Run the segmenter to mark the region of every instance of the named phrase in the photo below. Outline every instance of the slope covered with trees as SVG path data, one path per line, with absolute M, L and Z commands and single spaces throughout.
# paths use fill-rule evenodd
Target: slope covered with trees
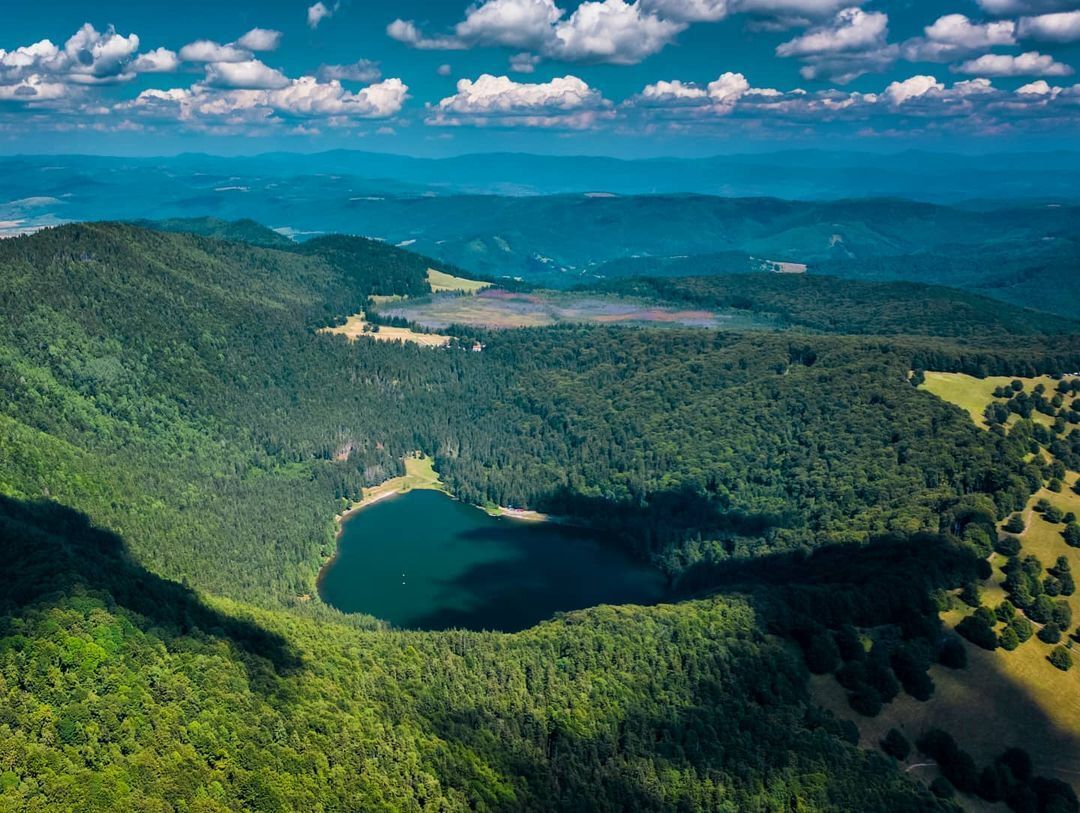
M 361 308 L 370 294 L 422 292 L 426 261 L 374 242 L 332 238 L 289 252 L 117 224 L 69 226 L 0 243 L 0 386 L 0 544 L 9 568 L 0 595 L 0 808 L 139 809 L 181 799 L 191 809 L 773 809 L 933 810 L 937 802 L 878 757 L 854 749 L 847 729 L 817 712 L 809 700 L 795 619 L 805 590 L 764 588 L 736 567 L 743 559 L 862 543 L 884 533 L 918 546 L 964 531 L 963 506 L 976 499 L 1002 516 L 1022 505 L 1045 475 L 1021 444 L 975 429 L 966 414 L 912 387 L 910 368 L 1003 371 L 1079 362 L 1075 338 L 1030 336 L 1020 315 L 985 308 L 978 333 L 957 341 L 935 321 L 898 324 L 893 338 L 571 328 L 486 333 L 484 353 L 347 341 L 316 330 Z M 708 598 L 651 608 L 601 608 L 570 614 L 520 634 L 393 632 L 372 619 L 343 617 L 311 598 L 318 566 L 333 549 L 333 512 L 363 487 L 400 472 L 401 457 L 417 448 L 433 456 L 446 484 L 465 500 L 541 507 L 608 527 L 625 545 Z M 929 592 L 964 582 L 964 559 L 952 557 L 915 586 L 914 607 L 930 606 Z M 894 608 L 849 619 L 870 625 L 902 623 Z

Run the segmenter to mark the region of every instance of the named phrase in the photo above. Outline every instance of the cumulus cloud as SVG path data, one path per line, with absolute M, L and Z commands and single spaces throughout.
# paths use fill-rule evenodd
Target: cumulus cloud
M 428 123 L 442 126 L 498 124 L 521 124 L 544 127 L 584 128 L 592 125 L 599 119 L 611 116 L 611 105 L 601 94 L 578 77 L 569 75 L 541 83 L 518 83 L 505 76 L 483 74 L 474 81 L 469 79 L 459 80 L 454 94 L 429 107 Z
M 555 6 L 553 0 L 490 0 L 470 8 L 464 20 L 455 26 L 455 37 L 465 44 L 497 45 L 515 48 L 539 48 L 550 40 L 553 27 L 566 13 Z
M 695 83 L 688 83 L 677 80 L 656 82 L 645 86 L 640 93 L 624 102 L 624 107 L 636 109 L 677 111 L 681 116 L 690 113 L 697 117 L 708 115 L 726 115 L 732 112 L 741 99 L 750 94 L 773 95 L 779 91 L 752 89 L 745 76 L 740 73 L 726 72 L 703 87 Z
M 857 7 L 848 7 L 839 11 L 827 22 L 812 27 L 800 35 L 776 47 L 776 54 L 781 57 L 796 57 L 804 63 L 799 73 L 806 79 L 828 78 L 842 84 L 846 83 L 865 73 L 884 69 L 894 61 L 899 47 L 887 43 L 888 27 L 888 15 L 882 12 L 867 12 Z
M 884 92 L 884 96 L 895 106 L 899 106 L 912 99 L 920 97 L 933 92 L 941 92 L 946 87 L 933 76 L 925 75 L 916 75 L 902 81 L 895 81 L 889 84 Z
M 251 51 L 235 44 L 223 45 L 210 40 L 198 40 L 182 47 L 179 52 L 179 58 L 183 61 L 190 62 L 213 63 L 240 62 L 249 60 L 252 56 Z
M 434 37 L 426 37 L 414 22 L 400 19 L 396 19 L 387 26 L 386 32 L 389 37 L 417 49 L 432 50 L 462 50 L 469 47 L 466 43 L 452 36 Z
M 604 2 L 583 2 L 565 23 L 561 23 L 555 27 L 555 43 L 551 50 L 557 58 L 573 61 L 591 61 L 615 64 L 634 64 L 663 49 L 686 27 L 685 23 L 661 19 L 655 15 L 643 12 L 638 3 L 629 4 L 621 0 L 604 0 Z
M 307 10 L 307 23 L 310 28 L 315 29 L 325 19 L 332 17 L 339 7 L 337 2 L 331 7 L 320 1 L 311 6 Z
M 1053 13 L 1021 18 L 1018 24 L 1018 30 L 1020 38 L 1056 42 L 1070 42 L 1080 40 L 1080 10 L 1073 11 Z
M 346 65 L 322 65 L 317 72 L 318 78 L 323 81 L 338 80 L 365 83 L 371 83 L 379 80 L 382 74 L 378 63 L 367 59 L 361 59 L 353 63 Z
M 134 34 L 124 37 L 110 27 L 104 33 L 100 33 L 87 22 L 65 44 L 63 54 L 67 74 L 70 80 L 92 82 L 121 78 L 139 46 L 139 37 Z
M 634 64 L 665 47 L 687 26 L 686 22 L 663 18 L 647 10 L 641 3 L 622 0 L 586 0 L 569 15 L 552 0 L 487 0 L 468 9 L 465 19 L 456 25 L 452 34 L 426 36 L 413 21 L 398 19 L 388 25 L 387 34 L 394 39 L 420 49 L 458 50 L 483 45 L 519 48 L 560 60 L 617 64 Z
M 1051 56 L 1032 51 L 1017 55 L 987 54 L 956 66 L 955 70 L 961 73 L 997 77 L 1024 76 L 1065 76 L 1073 73 L 1073 69 L 1068 65 L 1058 62 Z
M 537 64 L 541 61 L 540 57 L 534 54 L 527 52 L 524 52 L 512 55 L 509 61 L 511 70 L 518 73 L 533 73 Z
M 281 123 L 287 119 L 321 118 L 332 124 L 340 126 L 354 119 L 371 119 L 388 118 L 397 114 L 408 97 L 408 87 L 399 79 L 388 79 L 351 94 L 338 81 L 322 82 L 311 75 L 288 81 L 284 86 L 271 89 L 217 89 L 203 82 L 186 89 L 146 90 L 133 100 L 117 106 L 117 111 L 150 119 L 175 120 L 206 126 L 221 123 L 240 125 Z
M 205 83 L 208 87 L 217 88 L 269 89 L 283 88 L 289 85 L 290 81 L 283 73 L 266 65 L 258 60 L 253 59 L 241 62 L 233 62 L 211 63 L 207 65 Z
M 172 72 L 177 66 L 176 55 L 163 47 L 138 55 L 140 40 L 136 34 L 120 35 L 111 26 L 102 33 L 86 22 L 60 48 L 47 39 L 11 50 L 0 49 L 0 83 L 7 87 L 5 98 L 11 99 L 42 100 L 46 95 L 55 100 L 69 94 L 61 93 L 54 85 L 88 85 L 127 82 L 140 73 Z
M 236 41 L 236 45 L 249 51 L 255 52 L 276 50 L 283 35 L 280 31 L 258 28 L 253 28 Z
M 60 82 L 51 81 L 35 73 L 11 84 L 0 84 L 0 100 L 28 103 L 36 103 L 53 101 L 65 98 L 69 93 L 68 86 Z
M 158 48 L 139 55 L 131 65 L 132 69 L 137 73 L 169 73 L 174 72 L 178 69 L 179 61 L 177 54 L 165 48 Z
M 912 39 L 905 43 L 902 49 L 904 57 L 910 61 L 921 61 L 944 62 L 981 50 L 997 46 L 1010 46 L 1016 44 L 1016 23 L 1010 20 L 1004 20 L 985 23 L 975 23 L 963 14 L 950 14 L 941 17 L 924 30 L 925 37 Z
M 862 51 L 879 46 L 884 42 L 888 29 L 888 15 L 882 12 L 868 12 L 856 7 L 842 9 L 828 24 L 815 27 L 795 38 L 778 46 L 775 53 L 782 57 L 804 57 L 841 52 Z

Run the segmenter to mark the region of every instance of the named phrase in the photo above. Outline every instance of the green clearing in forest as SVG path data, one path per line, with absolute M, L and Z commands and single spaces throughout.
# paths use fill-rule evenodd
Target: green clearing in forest
M 491 283 L 458 277 L 429 267 L 427 271 L 427 279 L 432 291 L 436 293 L 440 292 L 457 291 L 469 293 L 474 293 L 487 287 L 491 287 Z
M 841 717 L 856 722 L 864 747 L 875 747 L 890 728 L 898 728 L 911 742 L 932 726 L 948 731 L 981 767 L 1011 745 L 1025 747 L 1043 773 L 1080 787 L 1080 667 L 1064 673 L 1046 660 L 1053 647 L 1034 636 L 1011 652 L 999 648 L 991 652 L 963 640 L 968 656 L 968 667 L 955 671 L 936 665 L 929 670 L 936 686 L 932 698 L 922 703 L 902 692 L 874 718 L 861 717 L 849 707 L 842 687 L 832 677 L 815 677 L 812 682 L 815 699 Z M 1037 501 L 1044 498 L 1063 512 L 1071 511 L 1080 516 L 1080 495 L 1073 490 L 1080 477 L 1070 470 L 1059 493 L 1043 488 L 1032 496 L 1023 513 L 1026 523 L 1020 556 L 1036 556 L 1045 568 L 1053 566 L 1059 556 L 1066 556 L 1074 574 L 1080 574 L 1080 549 L 1068 547 L 1062 536 L 1063 524 L 1051 523 L 1033 509 Z M 1012 381 L 1013 377 L 976 378 L 963 374 L 928 372 L 922 388 L 966 410 L 979 427 L 988 428 L 982 412 L 993 399 L 993 390 Z M 1005 556 L 991 555 L 992 575 L 980 584 L 982 605 L 993 608 L 1007 597 L 1002 585 Z M 936 775 L 936 767 L 914 750 L 904 768 L 927 782 Z M 1073 649 L 1074 657 L 1080 660 L 1080 649 L 1070 637 L 1080 619 L 1080 592 L 1068 597 L 1074 621 L 1060 643 Z M 956 598 L 954 608 L 942 614 L 944 624 L 951 629 L 973 611 Z M 1026 393 L 1042 382 L 1051 393 L 1058 382 L 1047 376 L 1022 379 Z M 973 810 L 1004 810 L 1003 805 L 990 805 L 971 797 L 962 797 L 965 808 Z M 1053 420 L 1036 411 L 1032 418 L 1049 425 Z

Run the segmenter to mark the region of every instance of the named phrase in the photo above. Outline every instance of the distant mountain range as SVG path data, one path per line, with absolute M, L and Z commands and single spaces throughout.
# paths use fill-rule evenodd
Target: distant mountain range
M 251 241 L 249 232 L 261 224 L 275 231 L 261 235 L 261 245 L 280 246 L 333 232 L 365 236 L 409 248 L 485 277 L 514 277 L 548 286 L 568 287 L 602 278 L 754 271 L 776 261 L 806 265 L 808 271 L 861 279 L 919 281 L 975 290 L 1006 301 L 1071 315 L 1080 308 L 1080 152 L 968 156 L 911 152 L 889 155 L 803 151 L 693 159 L 618 160 L 606 158 L 492 154 L 428 160 L 347 150 L 309 155 L 278 153 L 236 159 L 192 154 L 159 159 L 76 156 L 32 156 L 0 159 L 6 200 L 0 200 L 0 237 L 70 221 L 99 220 L 155 221 L 167 228 Z
M 357 151 L 339 150 L 312 154 L 276 153 L 239 157 L 187 154 L 156 158 L 130 158 L 68 155 L 0 157 L 7 193 L 14 199 L 61 193 L 86 194 L 96 189 L 141 186 L 154 202 L 181 201 L 203 192 L 212 200 L 224 192 L 286 190 L 292 195 L 314 193 L 329 199 L 336 194 L 370 195 L 465 194 L 536 195 L 597 192 L 627 195 L 689 193 L 737 197 L 760 196 L 802 200 L 821 200 L 868 197 L 898 197 L 940 203 L 973 203 L 1029 199 L 1080 200 L 1080 152 L 1018 153 L 967 155 L 913 151 L 890 154 L 806 150 L 693 158 L 657 158 L 629 160 L 590 156 L 555 156 L 506 153 L 476 154 L 434 159 Z

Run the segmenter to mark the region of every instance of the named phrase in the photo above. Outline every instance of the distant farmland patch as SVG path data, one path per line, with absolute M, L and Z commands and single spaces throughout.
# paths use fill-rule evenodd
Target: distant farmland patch
M 401 318 L 429 329 L 439 330 L 455 324 L 496 329 L 548 326 L 563 323 L 669 326 L 711 328 L 748 328 L 765 326 L 760 319 L 744 313 L 726 313 L 709 310 L 681 308 L 632 298 L 607 295 L 561 293 L 548 291 L 527 293 L 510 292 L 498 289 L 486 289 L 471 297 L 449 296 L 436 296 L 399 303 L 379 311 L 383 315 Z

